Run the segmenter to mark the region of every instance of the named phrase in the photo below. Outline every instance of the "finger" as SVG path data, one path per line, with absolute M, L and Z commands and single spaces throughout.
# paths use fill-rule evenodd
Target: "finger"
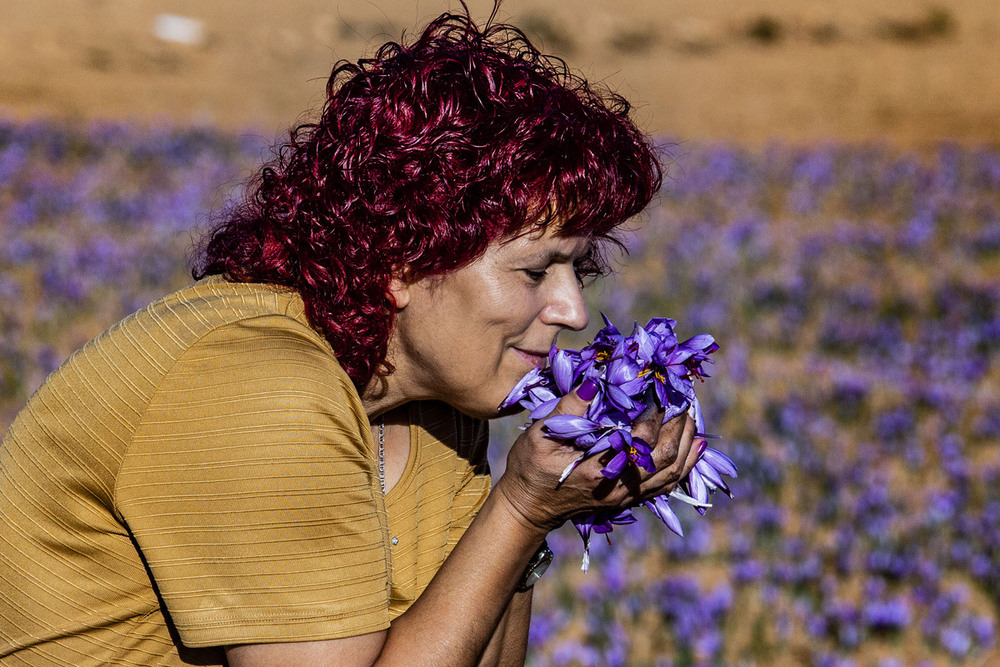
M 687 413 L 682 413 L 661 426 L 651 455 L 657 470 L 668 468 L 674 464 L 681 455 L 685 456 L 693 438 L 694 430 L 694 423 Z
M 696 427 L 693 419 L 685 413 L 677 416 L 666 424 L 662 424 L 662 411 L 655 426 L 659 429 L 657 448 L 662 451 L 667 448 L 669 460 L 656 466 L 654 473 L 647 473 L 632 465 L 627 466 L 620 475 L 612 479 L 602 479 L 595 488 L 594 493 L 595 498 L 602 499 L 610 498 L 613 493 L 621 497 L 622 506 L 634 506 L 637 500 L 642 500 L 667 492 L 678 484 L 688 473 L 700 457 L 700 452 L 694 442 Z M 611 454 L 606 454 L 593 462 L 603 466 Z M 655 464 L 656 449 L 652 454 Z
M 675 445 L 677 449 L 670 462 L 657 467 L 656 472 L 644 479 L 640 486 L 641 494 L 646 498 L 668 492 L 678 484 L 696 463 L 699 455 L 698 447 L 694 446 L 694 439 L 695 427 L 694 420 L 685 415 L 686 418 L 683 422 L 683 429 Z
M 690 415 L 686 415 L 687 417 L 678 445 L 678 453 L 675 459 L 675 464 L 681 463 L 682 477 L 686 474 L 685 469 L 690 456 L 695 452 L 695 458 L 692 464 L 697 461 L 698 452 L 697 454 L 698 447 L 695 439 L 695 435 L 697 428 L 695 420 Z
M 573 391 L 568 393 L 562 397 L 553 410 L 546 418 L 556 415 L 567 414 L 581 416 L 585 413 L 591 402 L 596 396 L 598 392 L 598 385 L 592 380 L 587 378 Z
M 683 466 L 681 473 L 681 479 L 685 478 L 694 468 L 697 463 L 700 459 L 708 443 L 703 439 L 698 439 L 694 441 Z
M 678 458 L 677 462 L 668 472 L 664 480 L 665 484 L 658 486 L 650 484 L 641 486 L 643 497 L 647 498 L 670 492 L 686 479 L 700 458 L 707 444 L 702 438 L 693 441 L 684 456 Z
M 645 409 L 639 416 L 633 424 L 631 432 L 633 436 L 640 438 L 654 448 L 659 439 L 663 423 L 664 411 L 661 409 Z
M 592 400 L 596 397 L 599 387 L 593 380 L 585 379 L 575 390 L 568 393 L 561 398 L 552 412 L 543 419 L 536 421 L 527 432 L 548 441 L 558 443 L 558 449 L 566 459 L 558 481 L 560 485 L 571 475 L 575 473 L 578 467 L 584 460 L 583 452 L 571 443 L 578 433 L 587 432 L 594 424 L 583 417 Z M 559 417 L 582 423 L 561 424 L 562 428 L 554 428 L 555 421 L 549 421 Z

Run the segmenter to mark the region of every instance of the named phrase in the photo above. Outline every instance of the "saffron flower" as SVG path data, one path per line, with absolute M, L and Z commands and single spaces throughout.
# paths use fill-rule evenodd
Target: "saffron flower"
M 651 445 L 632 434 L 632 426 L 645 412 L 663 409 L 665 422 L 685 412 L 695 420 L 696 438 L 708 438 L 693 382 L 709 377 L 703 365 L 712 361 L 709 356 L 719 348 L 712 336 L 702 333 L 679 343 L 674 331 L 675 321 L 668 318 L 653 318 L 642 328 L 636 322 L 631 335 L 625 336 L 604 316 L 605 327 L 599 331 L 592 343 L 580 350 L 551 348 L 546 368 L 536 368 L 524 376 L 500 405 L 501 411 L 517 405 L 529 411 L 530 423 L 547 417 L 544 426 L 548 436 L 571 443 L 581 451 L 580 456 L 562 472 L 559 484 L 585 459 L 599 454 L 604 465 L 600 473 L 610 479 L 618 479 L 630 465 L 655 473 Z M 733 497 L 724 477 L 737 477 L 737 468 L 725 454 L 703 443 L 697 464 L 673 491 L 641 503 L 675 533 L 683 537 L 683 529 L 669 502 L 671 498 L 692 505 L 703 516 L 713 493 L 719 491 Z M 631 509 L 620 513 L 600 512 L 572 519 L 584 542 L 583 570 L 588 571 L 591 533 L 608 534 L 617 526 L 635 522 Z M 586 378 L 597 384 L 597 393 L 584 415 L 558 415 L 549 417 L 560 398 Z

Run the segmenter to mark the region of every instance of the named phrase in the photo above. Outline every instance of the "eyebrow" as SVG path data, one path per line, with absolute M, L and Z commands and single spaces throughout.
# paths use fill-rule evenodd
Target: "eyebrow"
M 552 264 L 569 263 L 575 263 L 580 258 L 574 258 L 573 255 L 557 250 L 544 250 L 522 257 L 517 263 L 532 265 L 543 265 L 547 266 Z
M 580 254 L 568 253 L 564 251 L 552 248 L 539 251 L 529 256 L 527 259 L 543 261 L 547 263 L 568 263 L 575 262 L 584 257 L 592 250 L 592 245 L 588 244 Z
M 570 254 L 560 251 L 547 251 L 544 256 L 551 262 L 571 262 L 579 259 Z

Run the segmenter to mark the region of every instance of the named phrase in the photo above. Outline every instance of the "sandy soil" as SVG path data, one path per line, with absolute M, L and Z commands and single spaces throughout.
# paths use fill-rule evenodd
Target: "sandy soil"
M 506 0 L 500 14 L 523 27 L 589 77 L 609 83 L 636 103 L 639 122 L 653 133 L 685 140 L 724 139 L 758 143 L 775 138 L 796 142 L 878 139 L 913 147 L 951 138 L 966 143 L 1000 143 L 1000 4 L 994 0 L 942 0 L 937 5 L 909 0 L 606 0 Z M 5 0 L 0 8 L 0 115 L 29 117 L 166 119 L 277 132 L 320 103 L 326 75 L 335 59 L 362 57 L 387 38 L 397 38 L 456 3 L 443 0 L 379 0 L 352 2 L 306 0 Z M 190 43 L 170 41 L 154 34 L 158 15 L 169 14 L 196 20 Z M 468 0 L 475 17 L 486 18 L 492 0 Z

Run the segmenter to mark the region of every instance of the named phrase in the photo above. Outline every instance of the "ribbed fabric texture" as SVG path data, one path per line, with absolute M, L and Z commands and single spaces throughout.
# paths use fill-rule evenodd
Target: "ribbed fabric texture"
M 153 304 L 86 345 L 46 381 L 17 418 L 0 446 L 0 660 L 5 664 L 98 665 L 224 664 L 221 646 L 234 643 L 330 639 L 381 630 L 408 607 L 430 581 L 489 493 L 485 425 L 434 402 L 410 404 L 411 452 L 404 475 L 384 501 L 379 486 L 370 427 L 358 395 L 324 339 L 309 326 L 298 294 L 272 286 L 233 284 L 214 277 Z

